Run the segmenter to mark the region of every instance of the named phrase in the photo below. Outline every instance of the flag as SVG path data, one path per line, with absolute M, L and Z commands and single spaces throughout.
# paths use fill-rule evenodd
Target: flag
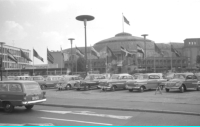
M 117 60 L 117 58 L 109 47 L 107 45 L 107 56 L 114 60 Z
M 142 53 L 144 58 L 144 50 L 137 44 L 137 52 Z
M 80 57 L 84 57 L 84 55 L 76 46 L 76 54 Z
M 18 63 L 18 61 L 16 57 L 14 56 L 12 56 L 14 55 L 10 53 L 9 50 L 7 50 L 8 58 L 13 61 L 17 63 Z
M 44 62 L 42 57 L 40 56 L 39 55 L 33 48 L 33 56 L 39 59 L 43 62 Z
M 164 54 L 161 50 L 162 49 L 158 48 L 158 47 L 154 42 L 155 52 L 156 52 L 162 56 L 163 58 Z
M 47 60 L 51 63 L 53 64 L 54 63 L 54 59 L 49 50 L 48 49 L 47 47 Z
M 125 16 L 123 16 L 124 20 L 124 22 L 128 24 L 129 26 L 130 24 L 128 20 L 127 20 Z
M 175 50 L 171 44 L 171 52 L 176 53 L 174 54 L 178 57 L 180 57 L 180 54 L 179 53 L 176 49 Z
M 126 57 L 132 57 L 133 53 L 130 53 L 129 50 L 128 52 L 126 48 L 125 50 L 125 48 L 121 46 L 121 51 L 124 52 Z
M 95 50 L 93 46 L 91 48 L 91 54 L 92 54 L 98 58 L 99 60 L 100 54 L 100 53 Z
M 20 48 L 21 56 L 22 57 L 28 61 L 29 61 L 33 62 L 32 61 Z
M 70 56 L 68 53 L 63 53 L 63 55 L 64 61 L 68 61 Z

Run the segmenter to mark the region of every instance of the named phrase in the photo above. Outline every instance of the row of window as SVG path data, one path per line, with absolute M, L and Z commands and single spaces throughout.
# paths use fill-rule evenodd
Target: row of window
M 16 56 L 21 56 L 21 52 L 18 50 L 11 49 L 5 48 L 3 48 L 3 53 L 5 54 L 7 54 L 8 49 L 10 53 Z M 28 57 L 29 55 L 29 53 L 25 52 L 24 52 Z M 1 51 L 1 47 L 0 49 L 0 53 L 2 53 Z
M 28 63 L 29 62 L 25 59 L 21 57 L 16 57 L 18 62 Z M 8 58 L 8 55 L 3 55 L 3 60 L 6 61 L 13 61 Z
M 13 63 L 4 62 L 3 65 L 4 68 L 18 68 L 23 69 L 26 65 L 25 64 L 21 64 Z

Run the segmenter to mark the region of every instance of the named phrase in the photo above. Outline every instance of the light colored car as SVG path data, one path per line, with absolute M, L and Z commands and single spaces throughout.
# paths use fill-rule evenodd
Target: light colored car
M 25 106 L 28 110 L 32 109 L 35 104 L 40 103 L 46 101 L 46 97 L 45 96 L 46 92 L 42 91 L 38 83 L 34 81 L 1 81 L 0 84 L 0 107 L 3 107 L 6 113 L 7 112 L 12 112 L 16 106 Z
M 78 75 L 67 75 L 63 76 L 63 78 L 60 78 L 62 79 L 58 82 L 57 87 L 58 90 L 69 90 L 73 88 L 75 83 L 76 83 L 81 80 L 83 80 L 83 78 Z
M 161 75 L 160 74 L 152 73 L 149 73 L 145 74 L 139 75 L 137 79 L 136 80 L 128 81 L 127 80 L 126 89 L 128 89 L 131 93 L 134 90 L 140 90 L 138 91 L 143 92 L 145 90 L 152 89 L 156 89 L 162 82 L 166 82 L 167 80 L 168 79 L 163 79 Z
M 192 73 L 175 73 L 173 78 L 170 80 L 166 82 L 165 83 L 165 88 L 166 92 L 168 92 L 172 89 L 176 89 L 180 91 L 182 93 L 188 89 L 194 89 L 199 91 L 200 89 L 200 84 L 199 86 L 200 82 L 198 80 L 197 76 Z
M 117 89 L 123 89 L 127 88 L 124 86 L 126 86 L 126 82 L 130 80 L 134 80 L 134 77 L 132 75 L 126 74 L 113 74 L 110 79 L 107 80 L 103 82 L 100 82 L 98 86 L 100 88 L 104 91 L 104 90 L 108 90 L 115 91 Z
M 54 88 L 56 88 L 56 86 L 60 80 L 63 76 L 59 76 L 53 75 L 55 76 L 47 76 L 43 81 L 41 80 L 42 81 L 37 81 L 39 84 L 41 88 L 42 89 L 51 88 L 49 87 Z

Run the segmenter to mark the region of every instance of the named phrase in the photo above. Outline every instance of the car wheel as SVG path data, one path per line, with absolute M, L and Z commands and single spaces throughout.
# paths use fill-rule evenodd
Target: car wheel
M 113 85 L 111 88 L 111 91 L 115 91 L 116 89 L 115 85 L 114 87 Z
M 41 85 L 41 89 L 44 90 L 46 89 L 46 86 L 45 85 Z
M 24 107 L 28 110 L 31 110 L 32 109 L 34 105 L 28 105 Z
M 184 87 L 182 85 L 180 88 L 180 92 L 183 93 L 184 91 Z
M 66 87 L 67 90 L 70 90 L 71 89 L 71 85 L 68 84 Z
M 169 93 L 169 89 L 165 89 L 167 93 L 168 91 Z
M 139 91 L 142 92 L 144 92 L 144 87 L 140 87 Z
M 75 89 L 78 91 L 80 91 L 80 88 Z
M 89 90 L 89 85 L 85 85 L 84 88 L 84 90 L 87 90 L 85 91 Z
M 132 92 L 133 90 L 134 89 L 129 89 L 129 92 Z
M 14 108 L 14 106 L 10 103 L 8 102 L 4 104 L 4 111 L 8 113 L 9 113 L 13 112 Z
M 197 91 L 200 91 L 200 87 L 198 85 L 197 87 Z

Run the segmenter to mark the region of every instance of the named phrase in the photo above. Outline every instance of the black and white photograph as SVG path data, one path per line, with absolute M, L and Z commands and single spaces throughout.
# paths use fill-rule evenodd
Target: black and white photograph
M 0 0 L 0 126 L 200 126 L 200 20 L 199 16 L 200 8 L 200 0 Z

